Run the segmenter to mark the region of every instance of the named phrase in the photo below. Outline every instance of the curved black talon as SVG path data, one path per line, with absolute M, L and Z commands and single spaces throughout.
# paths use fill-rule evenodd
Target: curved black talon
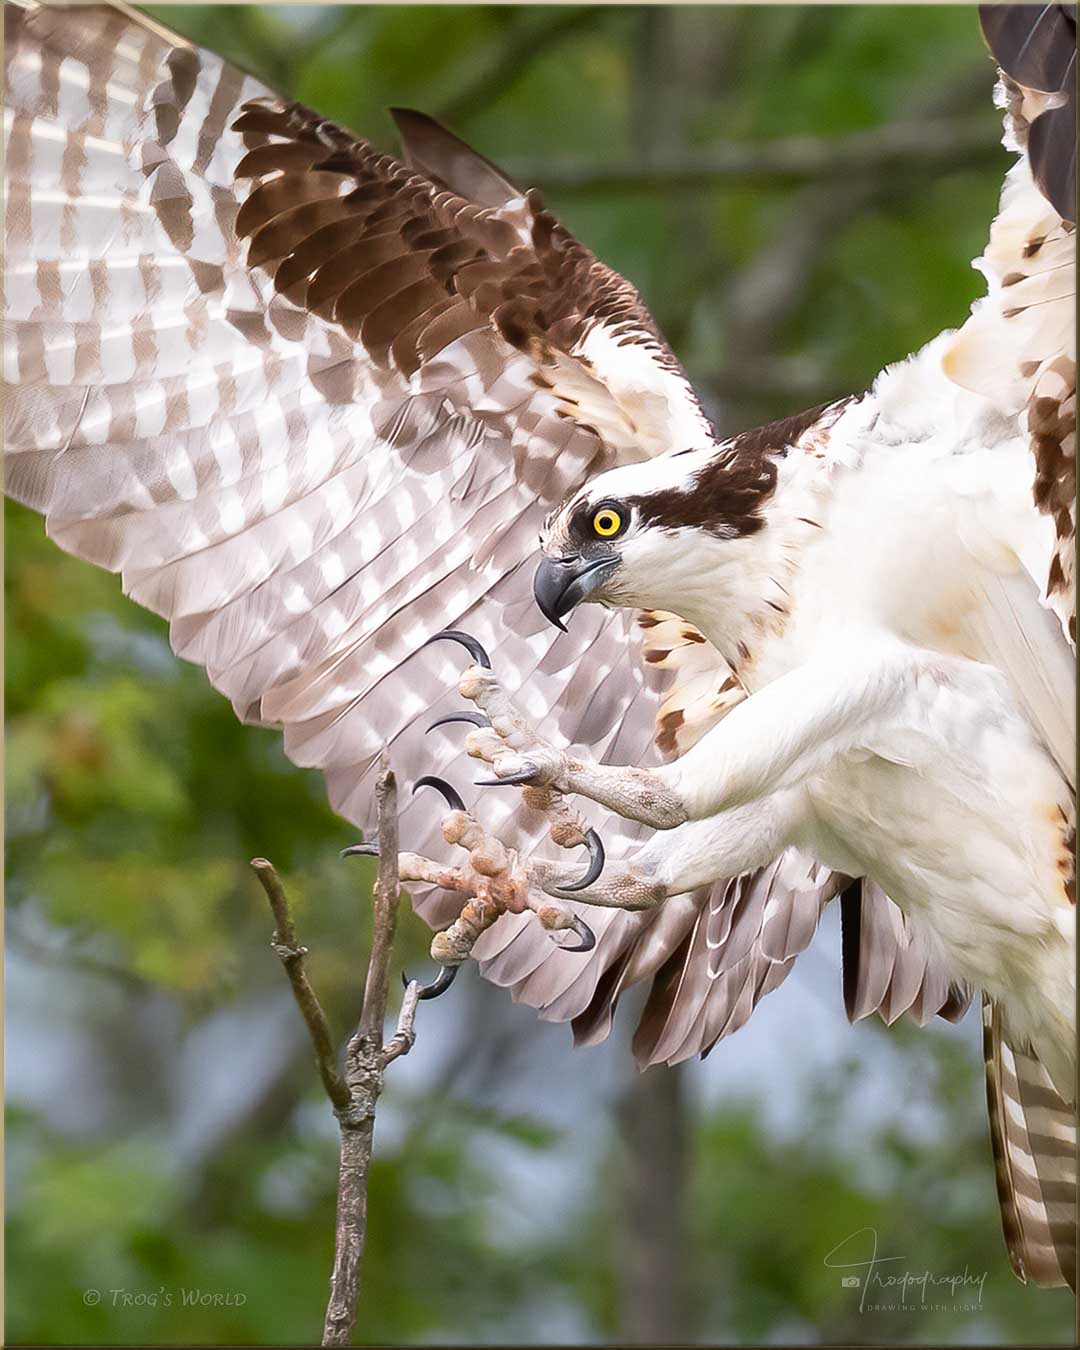
M 449 989 L 459 970 L 460 966 L 442 966 L 436 979 L 429 984 L 421 987 L 417 996 L 419 1000 L 429 1000 L 438 997 Z M 407 988 L 411 982 L 408 976 L 402 971 L 402 984 Z
M 574 953 L 583 953 L 592 950 L 596 944 L 595 932 L 583 921 L 576 914 L 573 918 L 572 929 L 581 939 L 578 945 L 573 946 L 560 944 L 562 950 Z
M 423 787 L 428 786 L 433 787 L 440 792 L 450 809 L 464 812 L 466 808 L 463 800 L 454 787 L 443 779 L 433 775 L 428 775 L 417 779 L 413 786 L 412 792 L 414 794 Z
M 573 882 L 561 883 L 555 888 L 560 894 L 580 892 L 592 885 L 600 876 L 605 865 L 605 851 L 600 837 L 595 829 L 591 828 L 587 832 L 584 843 L 589 852 L 589 863 L 586 873 L 579 879 Z
M 454 723 L 468 723 L 480 728 L 490 728 L 492 724 L 489 718 L 480 712 L 470 711 L 462 711 L 449 714 L 434 721 L 426 730 L 426 734 L 441 726 Z
M 423 645 L 425 646 L 441 640 L 447 640 L 457 642 L 467 650 L 472 657 L 475 663 L 488 670 L 492 669 L 490 659 L 486 651 L 479 641 L 470 635 L 459 630 L 447 629 L 439 632 L 427 640 Z
M 339 854 L 340 859 L 352 856 L 379 856 L 379 846 L 377 840 L 373 840 L 354 845 L 341 850 Z
M 532 783 L 539 771 L 539 767 L 535 767 L 512 774 L 487 780 L 476 780 L 475 785 L 480 786 L 515 785 L 527 784 Z

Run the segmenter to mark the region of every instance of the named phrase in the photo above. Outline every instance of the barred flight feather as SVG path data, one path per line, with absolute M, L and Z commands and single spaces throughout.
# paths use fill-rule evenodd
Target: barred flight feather
M 601 467 L 679 445 L 709 445 L 712 432 L 684 375 L 634 289 L 569 236 L 532 192 L 521 193 L 497 168 L 422 114 L 397 111 L 406 156 L 403 164 L 131 11 L 110 6 L 58 10 L 26 3 L 5 5 L 6 286 L 6 490 L 45 515 L 49 533 L 63 548 L 122 574 L 126 593 L 168 619 L 174 650 L 203 666 L 244 720 L 281 726 L 290 757 L 325 772 L 332 805 L 355 825 L 371 827 L 371 772 L 385 743 L 404 779 L 452 768 L 461 744 L 451 731 L 422 739 L 423 725 L 455 705 L 459 657 L 423 641 L 447 624 L 475 630 L 541 730 L 620 763 L 647 758 L 664 690 L 687 675 L 642 665 L 626 617 L 582 613 L 571 634 L 556 637 L 532 606 L 528 568 L 544 513 Z M 553 1017 L 568 1021 L 589 1007 L 608 964 L 624 960 L 631 984 L 656 971 L 678 913 L 688 922 L 707 901 L 701 896 L 649 916 L 590 912 L 599 942 L 590 960 L 562 953 L 534 924 L 504 916 L 476 949 L 486 975 Z M 482 818 L 527 851 L 543 838 L 542 822 L 508 795 L 487 794 Z M 430 809 L 407 803 L 401 834 L 418 851 L 441 842 Z M 436 926 L 450 919 L 448 896 L 420 893 L 417 909 Z M 615 820 L 604 825 L 609 848 L 629 848 L 642 831 Z

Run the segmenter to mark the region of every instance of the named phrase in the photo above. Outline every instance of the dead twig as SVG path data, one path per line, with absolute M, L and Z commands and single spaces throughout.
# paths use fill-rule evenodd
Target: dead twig
M 388 762 L 384 756 L 376 786 L 379 850 L 377 875 L 374 891 L 374 918 L 372 944 L 359 1023 L 346 1055 L 346 1080 L 349 1072 L 349 1061 L 363 1039 L 377 1040 L 380 1046 L 388 994 L 391 949 L 395 934 L 400 886 L 398 874 L 398 833 L 396 783 Z
M 251 864 L 266 894 L 274 916 L 273 950 L 282 962 L 311 1039 L 320 1076 L 339 1123 L 340 1140 L 335 1252 L 322 1340 L 325 1345 L 349 1345 L 355 1320 L 366 1231 L 368 1178 L 372 1149 L 376 1107 L 387 1065 L 410 1050 L 415 1040 L 415 1021 L 421 986 L 414 980 L 407 987 L 395 1033 L 384 1047 L 382 1033 L 388 998 L 391 953 L 396 927 L 399 892 L 396 782 L 384 756 L 376 789 L 378 814 L 379 862 L 374 894 L 373 935 L 359 1022 L 346 1047 L 343 1070 L 339 1071 L 328 1021 L 303 965 L 307 949 L 300 944 L 286 892 L 270 861 L 258 857 Z
M 255 858 L 251 864 L 268 898 L 275 920 L 275 931 L 271 942 L 272 949 L 281 961 L 290 982 L 295 999 L 308 1029 L 323 1086 L 335 1109 L 346 1109 L 350 1104 L 349 1092 L 337 1068 L 335 1052 L 327 1018 L 307 975 L 304 964 L 307 949 L 299 944 L 289 903 L 279 876 L 271 863 L 266 858 Z
M 344 1076 L 352 1104 L 348 1113 L 340 1113 L 341 1135 L 335 1253 L 323 1338 L 323 1345 L 348 1345 L 355 1318 L 366 1226 L 367 1178 L 371 1155 L 376 1105 L 381 1090 L 384 1065 L 382 1031 L 388 994 L 390 953 L 396 927 L 399 884 L 397 872 L 398 838 L 395 779 L 384 758 L 376 790 L 378 818 L 379 860 L 374 895 L 374 920 L 372 944 L 359 1023 L 346 1048 Z
M 421 987 L 420 981 L 412 980 L 406 987 L 400 1011 L 396 1032 L 383 1049 L 383 1068 L 394 1059 L 409 1052 L 415 1041 L 415 1021 Z

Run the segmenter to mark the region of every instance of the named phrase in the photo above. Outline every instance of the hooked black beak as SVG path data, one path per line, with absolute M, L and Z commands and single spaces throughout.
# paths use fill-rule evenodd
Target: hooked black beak
M 535 574 L 533 587 L 535 600 L 542 614 L 557 627 L 566 632 L 562 617 L 597 590 L 619 565 L 619 557 L 609 555 L 600 558 L 594 557 L 542 558 Z

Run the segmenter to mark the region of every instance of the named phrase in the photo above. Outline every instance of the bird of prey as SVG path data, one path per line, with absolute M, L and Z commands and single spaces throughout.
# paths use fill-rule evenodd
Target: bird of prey
M 607 1035 L 621 994 L 651 984 L 633 1046 L 641 1064 L 685 1060 L 741 1026 L 811 941 L 824 905 L 840 895 L 847 1013 L 958 1019 L 976 992 L 983 1002 L 991 1131 L 1007 1246 L 1017 1274 L 1044 1284 L 1075 1283 L 1074 797 L 1075 15 L 1071 6 L 987 6 L 980 17 L 999 70 L 1007 147 L 1016 153 L 980 266 L 989 287 L 964 324 L 880 375 L 868 392 L 721 440 L 637 293 L 490 162 L 420 113 L 398 112 L 400 161 L 124 7 L 6 6 L 6 491 L 38 511 L 61 548 L 121 574 L 126 594 L 168 619 L 174 651 L 202 665 L 244 721 L 281 727 L 292 760 L 324 770 L 333 807 L 362 830 L 373 827 L 372 780 L 384 746 L 405 780 L 444 787 L 470 718 L 466 746 L 510 791 L 468 792 L 440 822 L 423 792 L 403 810 L 401 865 L 449 972 L 471 954 L 487 977 L 592 1043 Z M 591 845 L 585 878 L 543 857 L 547 842 Z M 470 851 L 461 866 L 431 859 L 447 841 Z

